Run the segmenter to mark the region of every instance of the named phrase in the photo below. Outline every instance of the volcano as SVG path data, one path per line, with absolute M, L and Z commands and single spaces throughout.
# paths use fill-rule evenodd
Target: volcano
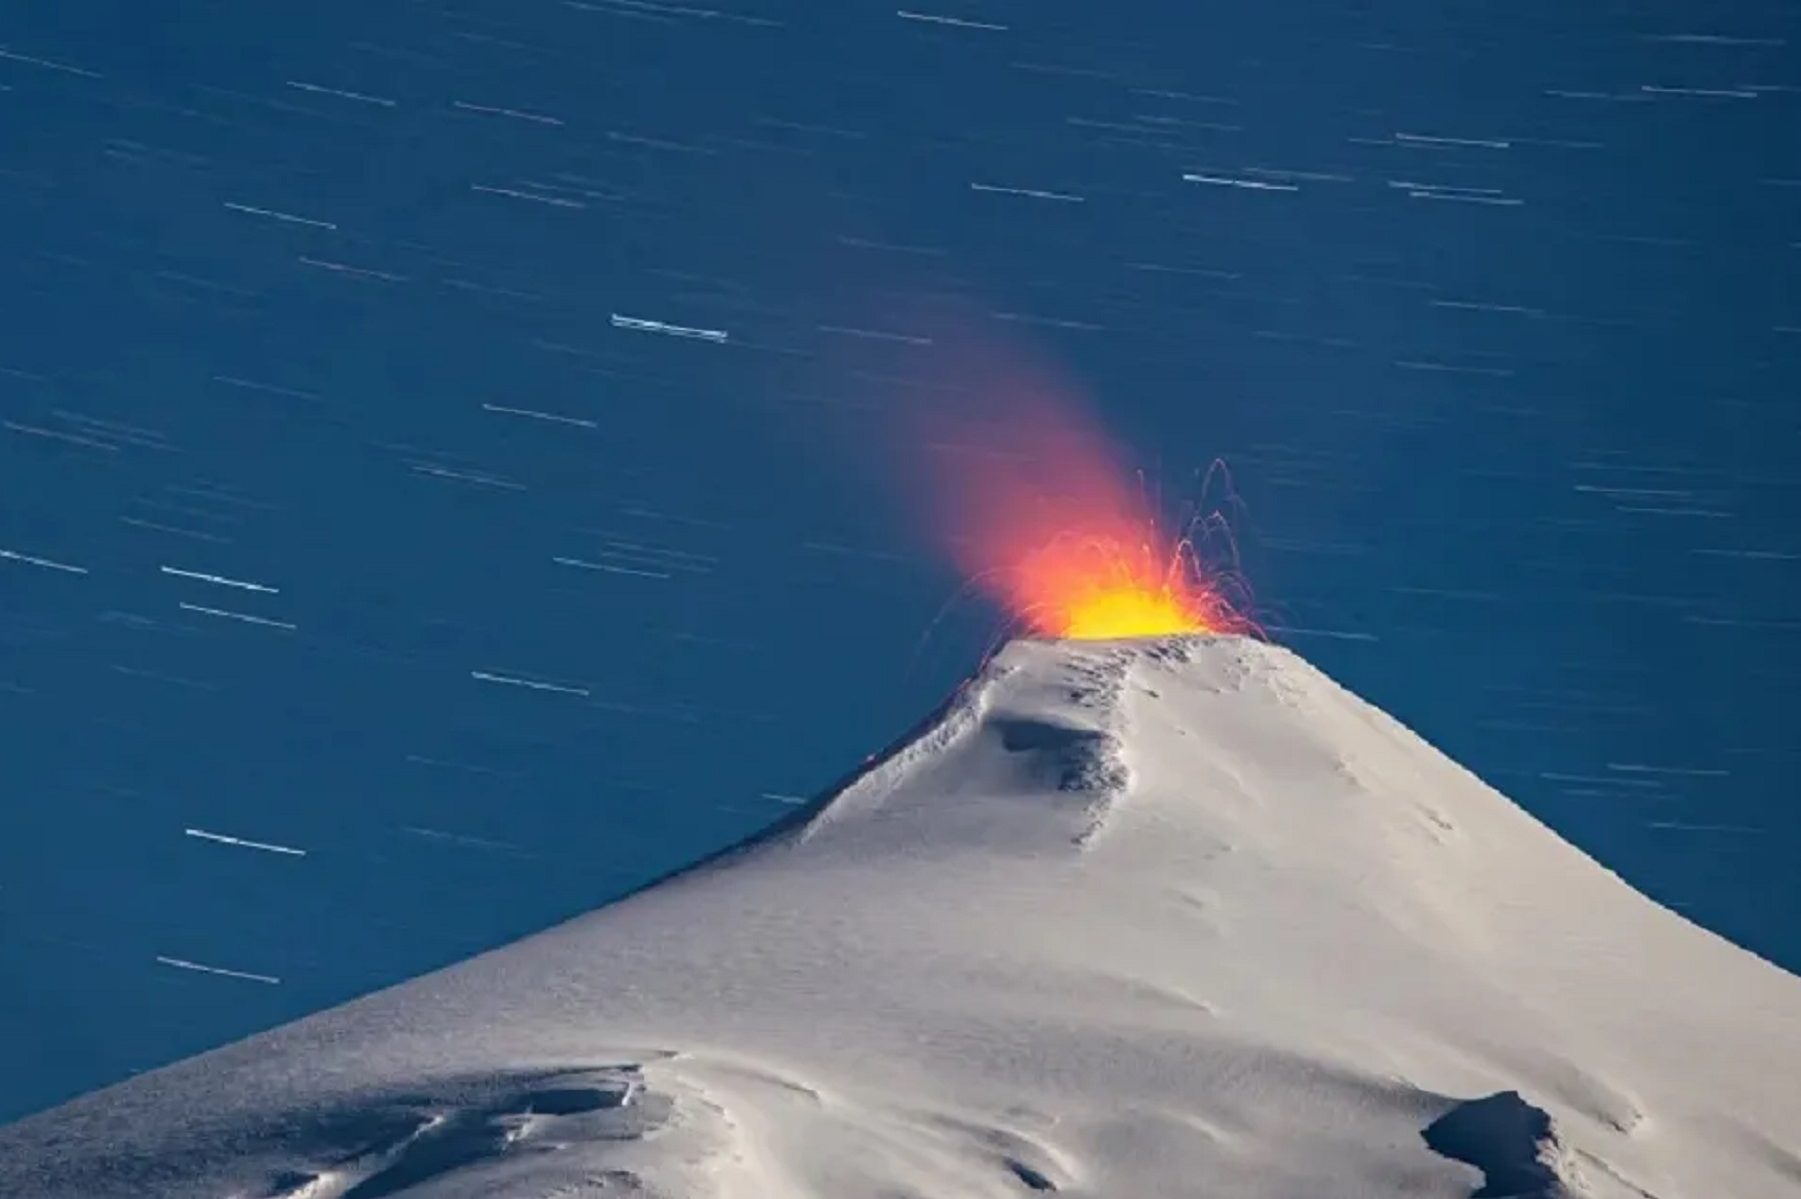
M 1090 1199 L 1469 1199 L 1778 1199 L 1801 1191 L 1801 981 L 1651 902 L 1490 788 L 1286 650 L 1246 638 L 1201 636 L 1122 641 L 1018 641 L 1002 649 L 921 729 L 780 827 L 584 917 L 450 968 L 94 1094 L 0 1130 L 0 1193 L 13 1199 L 600 1199 L 986 1199 L 1053 1193 Z

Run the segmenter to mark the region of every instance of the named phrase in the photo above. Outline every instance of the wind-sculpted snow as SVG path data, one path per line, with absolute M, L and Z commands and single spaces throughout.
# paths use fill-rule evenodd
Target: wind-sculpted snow
M 1801 982 L 1648 901 L 1397 724 L 1281 649 L 1233 637 L 1113 643 L 1016 642 L 997 655 L 928 726 L 782 828 L 585 917 L 455 967 L 93 1095 L 0 1131 L 0 1195 L 25 1199 L 587 1199 L 624 1195 L 695 1199 L 1001 1199 L 1005 1196 L 1418 1199 L 1777 1199 L 1801 1192 Z
M 455 1185 L 459 1176 L 499 1175 L 510 1186 L 623 1186 L 634 1176 L 627 1170 L 592 1172 L 569 1168 L 589 1154 L 567 1152 L 576 1147 L 639 1140 L 662 1123 L 669 1111 L 668 1099 L 645 1091 L 635 1066 L 576 1072 L 563 1076 L 505 1077 L 441 1084 L 427 1092 L 363 1095 L 353 1103 L 308 1113 L 303 1120 L 262 1132 L 260 1152 L 300 1164 L 279 1168 L 253 1193 L 265 1199 L 368 1199 Z

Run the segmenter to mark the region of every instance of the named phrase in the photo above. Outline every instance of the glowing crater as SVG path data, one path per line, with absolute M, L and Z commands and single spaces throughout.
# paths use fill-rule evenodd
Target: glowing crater
M 1040 635 L 1078 639 L 1101 639 L 1231 631 L 1241 624 L 1217 592 L 1206 583 L 1186 542 L 1160 553 L 1149 541 L 1124 542 L 1113 536 L 1095 535 L 1083 537 L 1059 537 L 995 580 L 1007 606 Z

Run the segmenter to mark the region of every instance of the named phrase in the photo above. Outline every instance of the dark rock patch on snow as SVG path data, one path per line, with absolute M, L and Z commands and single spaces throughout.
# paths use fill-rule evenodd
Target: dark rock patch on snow
M 297 1171 L 283 1171 L 270 1180 L 268 1188 L 263 1192 L 261 1199 L 285 1199 L 289 1196 L 304 1194 L 319 1181 L 318 1175 Z
M 1116 737 L 1105 731 L 1062 724 L 1039 719 L 1001 717 L 993 721 L 1003 748 L 1009 753 L 1032 756 L 1034 771 L 1061 792 L 1113 791 L 1123 787 L 1127 780 Z
M 1012 1174 L 1029 1189 L 1036 1192 L 1054 1192 L 1058 1189 L 1050 1179 L 1040 1172 L 1025 1164 L 1016 1160 L 1008 1159 L 1005 1164 Z
M 611 1087 L 554 1087 L 531 1093 L 521 1097 L 529 1113 L 556 1116 L 566 1116 L 621 1106 L 631 1094 L 629 1086 L 622 1085 Z
M 1470 1199 L 1571 1199 L 1571 1193 L 1555 1167 L 1561 1153 L 1550 1114 L 1524 1100 L 1516 1091 L 1505 1091 L 1484 1098 L 1462 1102 L 1430 1124 L 1421 1134 L 1429 1148 L 1441 1155 L 1473 1166 L 1484 1173 L 1484 1183 Z

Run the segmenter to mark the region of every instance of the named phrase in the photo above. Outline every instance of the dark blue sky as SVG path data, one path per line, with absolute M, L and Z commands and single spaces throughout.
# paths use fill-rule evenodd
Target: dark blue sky
M 911 318 L 961 312 L 966 336 L 1028 356 L 1085 396 L 1174 507 L 1215 458 L 1232 468 L 1235 528 L 1262 621 L 1656 897 L 1791 969 L 1801 966 L 1796 678 L 1801 664 L 1801 289 L 1801 17 L 1783 4 L 1117 4 L 933 2 L 917 9 L 787 0 L 451 0 L 446 4 L 22 1 L 0 14 L 0 720 L 0 1117 L 15 1115 L 531 932 L 759 827 L 913 723 L 974 663 L 1000 618 L 972 600 L 932 623 L 959 583 L 880 478 L 911 379 L 944 392 L 946 363 Z M 189 835 L 191 829 L 305 851 L 283 854 Z

